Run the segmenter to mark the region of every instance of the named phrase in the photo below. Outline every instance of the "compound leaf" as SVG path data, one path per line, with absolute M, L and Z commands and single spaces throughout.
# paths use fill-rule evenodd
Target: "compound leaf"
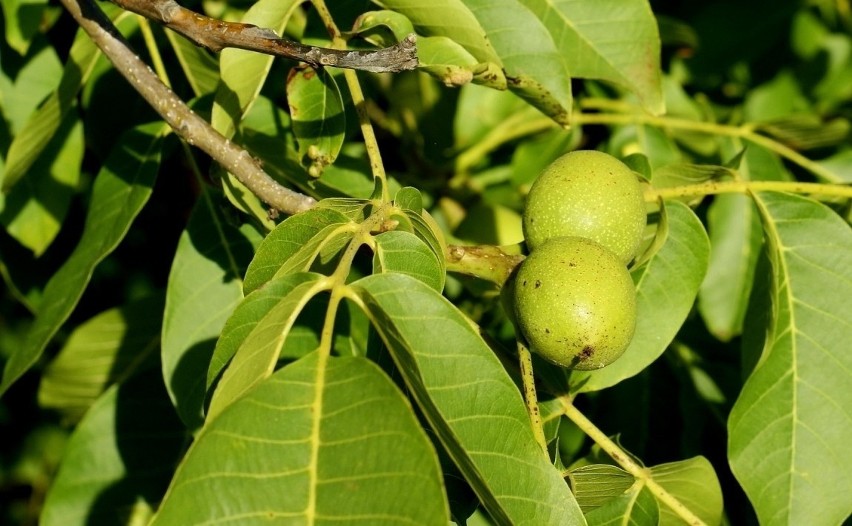
M 448 507 L 435 451 L 401 393 L 376 365 L 363 358 L 322 358 L 316 353 L 312 353 L 275 373 L 242 399 L 230 406 L 202 430 L 177 472 L 152 526 L 223 523 L 258 524 L 271 522 L 308 524 L 354 522 L 365 524 L 409 524 L 442 525 L 448 522 Z
M 272 308 L 264 316 L 244 339 L 224 373 L 212 397 L 207 415 L 208 420 L 213 419 L 229 405 L 244 395 L 256 385 L 272 374 L 288 334 L 305 305 L 319 292 L 329 288 L 330 279 L 317 274 L 297 273 L 282 278 L 299 282 Z
M 373 273 L 390 272 L 400 272 L 414 277 L 439 292 L 443 290 L 445 274 L 436 255 L 430 247 L 416 235 L 405 231 L 390 231 L 375 236 L 376 248 L 373 261 Z
M 307 271 L 318 254 L 334 238 L 348 238 L 354 231 L 355 224 L 349 217 L 334 209 L 322 207 L 318 207 L 292 216 L 281 223 L 264 238 L 246 272 L 244 286 L 244 293 L 248 294 L 268 281 L 275 276 L 297 271 Z
M 520 393 L 496 357 L 471 324 L 452 304 L 431 287 L 405 274 L 390 273 L 369 276 L 353 283 L 351 287 L 355 300 L 363 306 L 392 356 L 407 386 L 448 453 L 491 515 L 500 523 L 524 524 L 534 520 L 536 525 L 583 524 L 582 514 L 567 485 L 535 441 Z
M 761 216 L 766 244 L 765 249 L 771 270 L 768 298 L 753 302 L 752 307 L 765 312 L 767 327 L 751 329 L 765 331 L 765 341 L 755 342 L 763 348 L 753 350 L 760 358 L 746 382 L 729 416 L 729 459 L 733 472 L 747 493 L 762 524 L 840 524 L 852 511 L 852 501 L 848 497 L 852 484 L 852 451 L 847 442 L 852 429 L 852 390 L 852 355 L 847 351 L 852 335 L 852 228 L 824 205 L 803 197 L 767 192 L 753 195 Z

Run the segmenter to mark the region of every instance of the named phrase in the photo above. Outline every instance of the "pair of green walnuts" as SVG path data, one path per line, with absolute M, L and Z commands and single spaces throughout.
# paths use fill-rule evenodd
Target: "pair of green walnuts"
M 533 352 L 560 366 L 581 370 L 599 369 L 611 363 L 621 356 L 630 344 L 636 324 L 636 292 L 626 265 L 636 256 L 642 240 L 647 218 L 641 183 L 634 172 L 618 159 L 599 151 L 583 150 L 565 154 L 547 167 L 531 187 L 523 216 L 523 230 L 530 254 L 519 267 L 512 288 L 514 313 L 517 324 Z

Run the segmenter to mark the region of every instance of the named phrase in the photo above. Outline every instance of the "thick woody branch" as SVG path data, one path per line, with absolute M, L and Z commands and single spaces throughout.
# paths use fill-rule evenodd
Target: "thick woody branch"
M 239 48 L 265 54 L 285 57 L 304 62 L 316 67 L 329 66 L 375 72 L 396 72 L 413 69 L 418 66 L 415 43 L 415 38 L 413 34 L 394 46 L 370 51 L 351 51 L 307 46 L 287 39 L 279 38 L 275 31 L 249 24 L 227 22 L 211 18 L 182 7 L 174 0 L 110 0 L 122 8 L 139 14 L 164 25 L 199 45 L 216 52 L 228 47 Z
M 310 208 L 315 203 L 314 199 L 284 187 L 270 177 L 246 150 L 228 140 L 214 129 L 208 122 L 193 112 L 176 94 L 163 84 L 150 68 L 131 50 L 127 43 L 100 9 L 90 0 L 59 0 L 117 69 L 180 137 L 203 151 L 235 176 L 258 197 L 275 209 L 291 214 Z

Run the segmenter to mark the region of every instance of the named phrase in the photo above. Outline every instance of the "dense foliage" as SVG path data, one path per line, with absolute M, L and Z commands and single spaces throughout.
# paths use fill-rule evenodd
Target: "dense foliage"
M 0 296 L 0 521 L 4 524 L 219 524 L 360 522 L 364 524 L 740 524 L 839 525 L 852 514 L 852 228 L 852 36 L 849 1 L 458 0 L 410 1 L 187 0 L 183 5 L 220 20 L 249 22 L 310 45 L 364 49 L 389 46 L 416 32 L 419 69 L 394 74 L 320 68 L 235 48 L 212 54 L 157 24 L 104 1 L 97 4 L 162 80 L 231 143 L 245 148 L 278 183 L 319 201 L 293 216 L 272 209 L 225 169 L 181 139 L 137 93 L 61 5 L 48 0 L 2 0 L 4 37 L 0 43 L 0 272 L 5 285 Z M 569 370 L 533 355 L 515 327 L 509 278 L 527 253 L 521 224 L 526 194 L 544 167 L 568 151 L 601 150 L 625 162 L 641 181 L 649 217 L 642 242 L 629 268 L 636 291 L 636 327 L 628 350 L 614 363 L 599 370 Z

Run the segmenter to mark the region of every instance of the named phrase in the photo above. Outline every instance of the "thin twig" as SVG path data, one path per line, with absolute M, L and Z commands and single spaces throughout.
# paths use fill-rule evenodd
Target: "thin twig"
M 396 72 L 414 69 L 418 66 L 414 34 L 410 35 L 394 46 L 371 51 L 355 51 L 323 48 L 304 45 L 278 36 L 274 30 L 253 25 L 223 21 L 208 17 L 183 7 L 174 0 L 110 0 L 121 7 L 155 21 L 179 33 L 198 45 L 217 53 L 228 46 L 266 54 L 285 57 L 307 63 L 315 67 L 330 66 L 376 72 Z
M 59 0 L 116 68 L 178 135 L 190 144 L 198 147 L 235 176 L 258 197 L 276 209 L 289 214 L 293 214 L 309 208 L 315 204 L 314 199 L 282 186 L 269 176 L 246 150 L 230 141 L 219 133 L 206 121 L 194 113 L 174 92 L 161 82 L 153 72 L 132 50 L 117 30 L 92 0 Z

